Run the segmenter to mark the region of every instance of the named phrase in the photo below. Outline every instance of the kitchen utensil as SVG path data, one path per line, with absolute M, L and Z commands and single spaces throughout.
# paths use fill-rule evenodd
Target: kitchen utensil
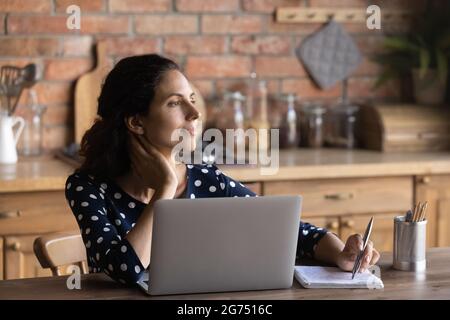
M 415 222 L 414 221 L 410 222 L 405 221 L 405 216 L 398 216 L 394 218 L 394 239 L 393 262 L 393 268 L 399 270 L 420 272 L 426 270 L 426 232 L 427 220 L 423 220 Z
M 22 86 L 25 88 L 30 88 L 36 83 L 38 79 L 37 68 L 36 64 L 32 63 L 34 64 L 29 64 L 24 67 L 21 71 L 22 82 Z
M 8 114 L 11 115 L 14 113 L 17 104 L 20 98 L 23 88 L 21 84 L 21 68 L 13 66 L 2 66 L 0 73 L 0 81 L 4 86 L 5 91 L 7 99 L 7 104 Z

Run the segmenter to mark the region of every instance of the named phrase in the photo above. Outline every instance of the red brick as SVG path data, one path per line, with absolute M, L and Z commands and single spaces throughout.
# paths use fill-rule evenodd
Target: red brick
M 202 32 L 205 33 L 233 34 L 252 33 L 260 33 L 263 29 L 263 24 L 260 16 L 250 15 L 240 16 L 242 15 L 204 15 L 202 18 Z
M 54 56 L 60 54 L 59 44 L 59 40 L 54 38 L 33 38 L 29 37 L 25 38 L 6 37 L 2 37 L 0 40 L 0 56 Z
M 57 149 L 65 147 L 73 142 L 74 136 L 74 131 L 72 127 L 61 125 L 56 126 L 45 126 L 43 133 L 43 148 L 48 151 Z
M 15 13 L 29 12 L 32 13 L 51 13 L 51 1 L 47 0 L 27 0 L 23 1 L 17 0 L 0 0 L 0 12 Z
M 289 57 L 256 57 L 255 62 L 255 71 L 259 77 L 278 77 L 301 76 L 305 76 L 305 71 L 303 67 L 296 57 L 291 56 Z
M 65 57 L 78 56 L 89 56 L 93 54 L 92 47 L 94 41 L 91 36 L 78 36 L 76 37 L 65 37 L 63 40 L 62 48 L 63 54 L 61 55 Z
M 75 80 L 83 74 L 87 72 L 93 68 L 93 63 L 92 59 L 72 58 L 74 59 L 63 59 L 45 60 L 45 67 L 44 76 L 46 80 Z
M 38 72 L 40 67 L 42 70 L 42 62 L 40 58 L 19 58 L 13 57 L 15 58 L 10 58 L 0 57 L 0 65 L 13 65 L 19 67 L 23 67 L 27 65 L 27 64 L 34 63 L 38 66 Z
M 79 30 L 72 30 L 68 29 L 66 25 L 66 21 L 67 17 L 63 16 L 45 16 L 47 15 L 27 16 L 13 15 L 7 18 L 7 28 L 9 34 L 38 34 L 42 33 L 55 34 L 61 34 L 68 33 L 77 34 Z M 81 27 L 83 28 L 84 18 L 81 23 Z
M 394 9 L 399 9 L 408 10 L 421 11 L 425 10 L 427 4 L 427 0 L 413 0 L 415 1 L 407 0 L 370 0 L 370 4 L 378 5 L 381 9 L 385 8 Z
M 376 81 L 375 77 L 366 78 L 368 77 L 361 78 L 359 77 L 355 77 L 348 80 L 348 96 L 352 98 L 365 98 L 363 99 L 372 98 L 399 98 L 401 95 L 401 89 L 398 81 L 393 81 L 380 87 L 376 89 L 373 87 Z
M 128 33 L 129 29 L 129 18 L 125 16 L 112 17 L 106 16 L 83 16 L 81 20 L 81 30 L 72 30 L 67 28 L 66 24 L 67 16 L 19 16 L 17 15 L 9 17 L 7 22 L 8 26 L 8 32 L 12 34 L 36 34 L 43 33 L 54 34 L 65 33 L 70 34 L 89 33 L 98 33 L 121 34 Z
M 160 52 L 160 40 L 156 38 L 138 37 L 98 37 L 98 40 L 101 40 L 105 42 L 107 46 L 107 52 L 109 55 L 124 56 L 147 54 L 156 52 Z
M 247 77 L 251 71 L 251 61 L 249 57 L 229 56 L 221 56 L 199 57 L 192 56 L 187 58 L 186 71 L 187 77 L 196 78 L 211 78 L 234 77 Z
M 365 22 L 349 23 L 342 23 L 343 28 L 349 33 L 354 34 L 365 34 L 373 36 L 380 35 L 381 35 L 385 32 L 385 28 L 387 24 L 382 24 L 382 28 L 380 29 L 374 29 L 372 30 L 368 28 L 366 22 L 364 21 Z
M 5 34 L 5 23 L 6 15 L 4 14 L 0 14 L 0 24 L 1 22 L 0 29 L 0 34 Z
M 282 93 L 296 93 L 300 99 L 313 99 L 320 98 L 318 99 L 327 98 L 337 98 L 341 96 L 341 84 L 339 83 L 331 88 L 324 90 L 321 89 L 314 84 L 313 81 L 308 78 L 306 79 L 288 79 L 282 81 Z
M 355 7 L 362 7 L 366 8 L 368 6 L 367 1 L 368 0 L 341 0 L 337 1 L 333 0 L 309 0 L 309 6 L 312 7 L 338 7 L 342 8 Z M 392 0 L 387 0 L 390 1 Z
M 381 52 L 384 50 L 383 46 L 384 40 L 384 36 L 375 35 L 373 36 L 354 36 L 353 39 L 356 43 L 361 53 L 365 54 Z
M 39 102 L 45 105 L 64 104 L 70 104 L 73 94 L 73 90 L 72 89 L 73 83 L 69 82 L 52 82 L 42 81 L 37 83 L 34 87 L 37 93 L 39 100 Z
M 95 34 L 101 33 L 106 34 L 127 34 L 130 30 L 130 22 L 128 16 L 113 16 L 115 17 L 107 16 L 102 16 L 84 16 L 81 21 L 81 33 L 86 34 L 86 33 Z
M 122 13 L 126 12 L 129 13 L 143 13 L 164 12 L 168 12 L 171 8 L 171 0 L 109 0 L 109 7 L 111 12 L 115 12 Z
M 246 96 L 249 88 L 249 82 L 250 78 L 248 76 L 244 79 L 221 79 L 216 81 L 216 95 L 220 97 L 226 92 L 239 91 Z M 265 80 L 266 82 L 268 93 L 275 94 L 279 92 L 279 80 Z
M 277 7 L 299 7 L 299 0 L 243 0 L 243 8 L 245 11 L 254 12 L 270 13 L 274 12 Z
M 215 54 L 224 53 L 226 49 L 226 42 L 224 37 L 220 36 L 169 36 L 165 38 L 164 52 L 170 54 Z
M 55 8 L 56 12 L 61 13 L 66 13 L 66 9 L 71 5 L 76 5 L 80 6 L 81 14 L 88 12 L 104 12 L 106 7 L 104 2 L 108 0 L 55 0 Z
M 367 57 L 363 55 L 363 59 L 361 63 L 355 71 L 354 70 L 353 76 L 376 76 L 381 72 L 381 68 L 380 65 L 372 61 Z
M 70 109 L 68 105 L 54 105 L 48 107 L 45 112 L 44 115 L 45 124 L 50 126 L 59 125 L 69 124 L 72 120 L 72 116 L 71 107 Z
M 214 85 L 212 81 L 208 80 L 194 80 L 190 82 L 197 88 L 204 99 L 207 99 L 213 96 L 214 92 Z
M 186 15 L 170 15 L 160 16 L 156 15 L 152 16 L 149 15 L 145 16 L 135 16 L 135 29 L 137 33 L 142 34 L 152 34 L 156 35 L 167 34 L 181 34 L 198 33 L 198 20 L 196 16 Z
M 233 37 L 231 44 L 231 48 L 232 52 L 236 53 L 251 54 L 289 54 L 291 51 L 291 42 L 289 37 L 271 36 L 255 36 L 239 36 Z
M 233 12 L 239 10 L 239 0 L 222 0 L 218 1 L 214 0 L 176 0 L 176 7 L 177 11 L 186 12 Z

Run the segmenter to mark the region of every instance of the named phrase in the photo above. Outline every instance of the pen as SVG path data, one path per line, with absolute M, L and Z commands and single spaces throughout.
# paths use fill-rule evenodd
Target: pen
M 361 259 L 365 250 L 366 247 L 369 240 L 370 234 L 372 229 L 373 223 L 374 218 L 372 217 L 370 220 L 365 232 L 363 239 L 363 247 L 361 251 L 359 253 L 355 261 L 355 263 L 352 272 L 352 279 L 354 279 L 355 275 L 359 270 L 361 265 Z

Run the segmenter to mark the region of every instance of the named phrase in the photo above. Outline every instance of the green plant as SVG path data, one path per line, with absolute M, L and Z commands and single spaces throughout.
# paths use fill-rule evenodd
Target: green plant
M 417 18 L 410 33 L 402 36 L 387 36 L 384 41 L 384 45 L 385 51 L 373 56 L 372 60 L 380 64 L 384 68 L 374 86 L 379 87 L 388 80 L 394 78 L 399 78 L 410 75 L 412 69 L 419 69 L 419 77 L 423 78 L 429 69 L 437 70 L 439 79 L 443 82 L 447 78 L 450 54 L 450 5 L 444 8 L 428 5 L 425 14 L 418 17 Z

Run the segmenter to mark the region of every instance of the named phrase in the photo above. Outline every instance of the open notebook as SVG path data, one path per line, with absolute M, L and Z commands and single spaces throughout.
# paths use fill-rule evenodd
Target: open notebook
M 382 280 L 371 273 L 367 269 L 365 272 L 356 274 L 353 280 L 351 278 L 351 272 L 344 272 L 336 267 L 308 266 L 295 266 L 295 278 L 304 288 L 356 288 L 379 289 L 384 287 Z

